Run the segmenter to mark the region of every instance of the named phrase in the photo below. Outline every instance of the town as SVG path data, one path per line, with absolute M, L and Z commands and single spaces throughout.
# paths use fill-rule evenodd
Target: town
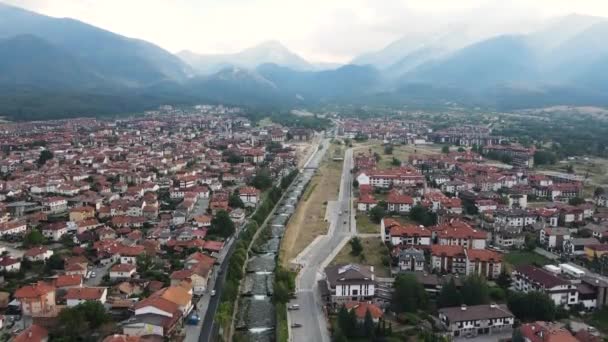
M 496 135 L 488 125 L 461 124 L 434 131 L 428 121 L 400 116 L 359 120 L 333 112 L 313 115 L 326 126 L 311 128 L 299 121 L 276 123 L 271 119 L 253 120 L 241 108 L 203 105 L 185 109 L 168 106 L 123 119 L 79 119 L 1 124 L 0 129 L 1 162 L 0 203 L 1 339 L 19 341 L 47 341 L 69 336 L 69 340 L 136 341 L 446 341 L 465 339 L 484 341 L 601 341 L 608 329 L 608 197 L 603 187 L 569 165 L 570 173 L 547 167 L 547 152 L 543 146 L 525 146 L 515 137 Z

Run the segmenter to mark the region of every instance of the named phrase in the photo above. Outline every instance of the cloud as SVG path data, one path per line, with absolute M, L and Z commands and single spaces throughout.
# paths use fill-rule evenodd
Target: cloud
M 56 17 L 71 17 L 122 34 L 151 41 L 173 52 L 186 49 L 202 53 L 234 52 L 266 40 L 278 40 L 294 51 L 311 60 L 339 61 L 344 62 L 361 53 L 381 48 L 409 32 L 428 32 L 457 23 L 466 23 L 477 33 L 492 33 L 532 27 L 539 17 L 566 14 L 572 12 L 595 15 L 608 16 L 608 1 L 602 0 L 509 0 L 252 0 L 0 0 L 15 5 Z

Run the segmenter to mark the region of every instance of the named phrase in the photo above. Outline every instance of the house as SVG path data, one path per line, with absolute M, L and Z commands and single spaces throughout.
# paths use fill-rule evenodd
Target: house
M 570 332 L 556 323 L 538 321 L 536 322 L 523 324 L 520 328 L 521 335 L 526 342 L 581 342 L 573 336 Z
M 0 271 L 8 271 L 6 272 L 15 271 L 19 271 L 21 267 L 21 261 L 18 259 L 8 256 L 4 257 L 0 257 Z
M 163 298 L 156 296 L 151 296 L 135 304 L 135 318 L 123 326 L 123 334 L 130 336 L 159 336 L 169 338 L 180 327 L 183 316 L 177 304 Z
M 326 284 L 331 296 L 332 303 L 345 303 L 351 301 L 370 301 L 373 297 L 375 293 L 375 284 L 374 267 L 356 264 L 345 264 L 340 265 L 336 265 L 325 268 Z
M 387 200 L 388 210 L 389 212 L 393 212 L 401 214 L 408 214 L 414 204 L 414 199 L 410 196 L 404 195 L 399 193 L 395 191 L 391 191 L 388 196 Z
M 570 232 L 568 228 L 554 228 L 548 227 L 540 230 L 539 233 L 539 240 L 542 245 L 547 249 L 554 250 L 552 249 L 562 250 L 565 242 L 571 239 Z
M 79 207 L 71 209 L 69 213 L 69 220 L 75 222 L 79 222 L 87 219 L 94 218 L 95 214 L 95 207 L 84 206 L 83 207 Z
M 66 222 L 54 222 L 42 228 L 42 234 L 48 239 L 54 241 L 59 241 L 63 235 L 64 236 L 68 231 L 68 226 Z
M 520 265 L 513 271 L 512 276 L 514 279 L 514 288 L 518 291 L 524 292 L 537 291 L 544 292 L 552 299 L 556 306 L 563 306 L 567 307 L 578 304 L 578 293 L 576 285 L 565 279 L 564 279 L 549 271 L 529 265 Z
M 12 339 L 13 342 L 45 342 L 49 341 L 49 334 L 47 329 L 37 324 L 32 324 L 31 326 L 24 330 Z
M 413 247 L 409 247 L 405 249 L 398 249 L 398 264 L 400 272 L 419 271 L 424 271 L 425 260 L 424 251 L 420 250 Z
M 464 247 L 457 245 L 431 245 L 431 268 L 440 272 L 443 273 L 466 274 L 467 270 L 467 259 Z
M 54 286 L 58 289 L 63 289 L 75 287 L 82 287 L 83 285 L 83 277 L 80 275 L 59 275 L 54 280 Z
M 44 261 L 51 257 L 53 255 L 53 251 L 45 247 L 40 246 L 38 247 L 34 247 L 27 250 L 24 254 L 24 258 L 28 259 L 30 261 Z
M 259 197 L 261 192 L 257 189 L 253 187 L 244 187 L 239 189 L 239 196 L 240 198 L 246 206 L 256 206 L 260 199 Z
M 140 336 L 132 336 L 116 334 L 115 334 L 108 336 L 101 341 L 104 342 L 139 342 L 142 340 Z
M 72 307 L 85 302 L 90 301 L 97 301 L 103 304 L 107 303 L 106 302 L 107 296 L 107 288 L 103 287 L 82 287 L 78 288 L 68 288 L 65 297 L 67 301 L 67 306 Z
M 432 232 L 422 226 L 417 226 L 409 224 L 407 225 L 394 225 L 390 227 L 387 237 L 393 246 L 403 245 L 426 246 L 430 246 L 431 244 Z
M 20 234 L 24 233 L 27 229 L 27 225 L 25 221 L 11 221 L 13 222 L 8 222 L 0 223 L 0 236 L 11 235 Z
M 456 220 L 448 223 L 438 225 L 430 228 L 440 245 L 459 245 L 467 248 L 480 249 L 484 249 L 486 246 L 487 233 L 483 231 L 475 229 L 465 222 Z
M 45 209 L 44 208 L 44 212 L 51 214 L 56 214 L 65 212 L 68 208 L 67 205 L 67 201 L 65 198 L 59 197 L 50 197 L 42 200 L 42 205 Z
M 23 286 L 15 292 L 15 298 L 20 302 L 23 315 L 35 317 L 40 317 L 49 316 L 56 314 L 55 289 L 56 288 L 44 282 L 39 281 L 38 283 Z
M 587 259 L 591 261 L 596 258 L 599 258 L 608 253 L 608 244 L 597 244 L 595 245 L 586 245 L 584 248 L 584 255 L 585 253 Z
M 374 304 L 366 302 L 349 302 L 345 304 L 345 308 L 349 311 L 354 312 L 358 322 L 363 324 L 368 311 L 371 315 L 372 319 L 375 323 L 378 323 L 379 319 L 383 317 L 383 312 L 381 308 Z
M 464 305 L 459 307 L 450 307 L 439 309 L 439 319 L 446 327 L 450 335 L 456 337 L 465 337 L 483 335 L 488 335 L 509 333 L 512 331 L 515 318 L 506 305 L 486 304 L 481 305 L 469 306 Z
M 586 246 L 590 246 L 599 245 L 600 243 L 596 238 L 590 237 L 592 238 L 573 238 L 564 242 L 564 246 L 563 247 L 564 251 L 571 255 L 578 256 L 582 256 L 586 255 L 585 248 Z
M 358 201 L 357 202 L 357 210 L 360 211 L 366 212 L 370 210 L 376 206 L 377 204 L 377 200 L 370 194 L 366 193 L 362 193 L 359 197 Z
M 179 286 L 170 286 L 162 289 L 152 294 L 149 298 L 154 298 L 156 297 L 164 299 L 176 304 L 178 308 L 184 317 L 188 315 L 193 308 L 192 299 L 192 290 L 186 288 L 180 284 Z
M 130 278 L 134 275 L 136 271 L 136 266 L 133 264 L 125 263 L 121 263 L 115 265 L 110 268 L 110 270 L 109 274 L 110 280 L 122 280 Z
M 193 219 L 193 224 L 194 224 L 199 228 L 203 228 L 210 227 L 211 225 L 211 217 L 207 215 L 198 215 L 200 216 L 195 216 Z
M 467 261 L 466 270 L 466 275 L 475 274 L 480 275 L 488 279 L 497 279 L 502 271 L 502 255 L 499 253 L 491 250 L 481 249 L 465 249 L 465 253 Z

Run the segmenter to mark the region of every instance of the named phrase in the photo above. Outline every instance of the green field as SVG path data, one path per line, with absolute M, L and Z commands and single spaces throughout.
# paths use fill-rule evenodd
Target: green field
M 533 264 L 541 266 L 551 263 L 551 260 L 541 255 L 534 252 L 526 251 L 513 251 L 506 254 L 504 258 L 506 262 L 512 266 L 517 266 L 524 265 Z
M 357 214 L 356 219 L 357 231 L 358 233 L 367 234 L 379 234 L 380 232 L 380 225 L 372 222 L 369 217 L 369 216 L 363 213 L 359 213 L 361 214 Z

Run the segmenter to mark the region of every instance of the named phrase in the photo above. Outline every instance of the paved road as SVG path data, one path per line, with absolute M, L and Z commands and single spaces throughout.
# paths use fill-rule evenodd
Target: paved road
M 296 323 L 302 324 L 302 328 L 291 330 L 291 340 L 297 342 L 313 341 L 326 342 L 331 340 L 326 321 L 322 303 L 318 289 L 317 283 L 322 277 L 323 268 L 329 263 L 339 249 L 356 231 L 354 224 L 354 212 L 352 208 L 351 194 L 353 158 L 352 149 L 346 149 L 337 206 L 338 211 L 332 213 L 328 234 L 316 243 L 313 247 L 308 250 L 306 255 L 300 257 L 300 261 L 303 266 L 297 280 L 297 299 L 291 301 L 290 304 L 300 304 L 300 310 L 289 311 L 289 320 L 291 324 Z
M 234 251 L 236 244 L 234 238 L 226 250 L 227 251 L 220 263 L 219 267 L 216 267 L 217 272 L 213 290 L 217 291 L 215 296 L 209 298 L 206 308 L 201 306 L 203 310 L 200 310 L 201 313 L 206 310 L 203 316 L 203 320 L 198 341 L 201 342 L 206 342 L 213 341 L 213 338 L 218 335 L 219 327 L 214 320 L 219 304 L 226 278 L 226 271 L 228 264 L 228 262 Z

